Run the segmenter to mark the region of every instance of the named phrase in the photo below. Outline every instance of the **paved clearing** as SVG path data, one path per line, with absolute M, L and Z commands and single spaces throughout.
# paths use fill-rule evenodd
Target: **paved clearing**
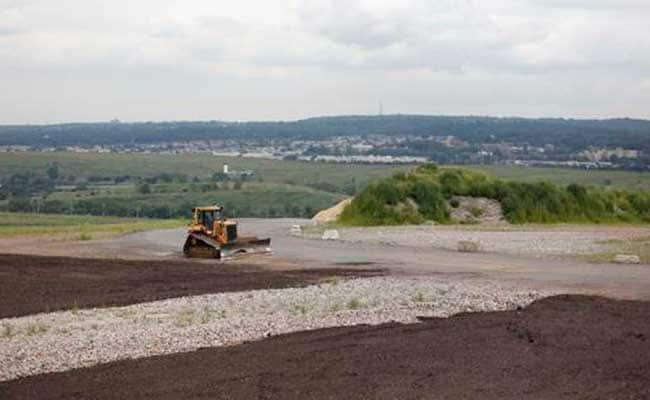
M 465 314 L 446 319 L 430 319 L 418 324 L 344 327 L 290 334 L 232 347 L 202 349 L 193 352 L 117 362 L 73 371 L 35 376 L 14 381 L 0 383 L 0 399 L 38 398 L 43 399 L 81 398 L 106 399 L 181 399 L 190 398 L 245 399 L 257 398 L 272 399 L 451 399 L 464 398 L 497 399 L 642 399 L 650 398 L 650 303 L 575 296 L 559 296 L 538 301 L 523 311 Z
M 316 283 L 325 278 L 336 276 L 340 277 L 369 276 L 380 274 L 379 270 L 362 270 L 346 268 L 276 271 L 263 270 L 254 266 L 238 264 L 221 264 L 180 261 L 138 261 L 7 255 L 0 254 L 0 318 L 66 309 L 123 305 L 169 298 L 202 294 L 300 286 Z
M 650 299 L 650 265 L 625 265 L 605 263 L 596 264 L 565 256 L 559 257 L 548 248 L 544 251 L 522 254 L 492 252 L 464 253 L 437 247 L 430 244 L 412 245 L 402 242 L 411 235 L 417 238 L 419 233 L 425 229 L 427 237 L 458 238 L 473 234 L 497 238 L 507 246 L 515 246 L 507 243 L 512 240 L 519 247 L 539 248 L 534 239 L 539 236 L 546 237 L 556 250 L 570 243 L 589 241 L 600 247 L 598 242 L 611 238 L 625 238 L 650 236 L 650 228 L 610 226 L 537 226 L 488 228 L 482 226 L 460 227 L 405 227 L 388 229 L 402 230 L 407 233 L 395 234 L 396 241 L 372 239 L 382 228 L 352 231 L 366 232 L 352 240 L 328 241 L 291 236 L 288 229 L 294 224 L 310 224 L 310 220 L 282 219 L 253 219 L 241 221 L 245 232 L 272 237 L 273 258 L 252 259 L 245 261 L 267 268 L 274 268 L 283 263 L 299 268 L 322 268 L 334 265 L 368 264 L 402 274 L 444 274 L 460 280 L 470 277 L 499 282 L 509 281 L 513 284 L 543 290 L 552 290 L 567 293 L 585 293 L 631 299 Z M 144 254 L 154 254 L 173 259 L 179 257 L 179 245 L 184 239 L 185 233 L 182 229 L 144 232 L 109 241 L 83 244 L 87 249 L 106 256 L 118 254 L 140 257 Z M 349 236 L 345 230 L 341 230 L 343 237 Z

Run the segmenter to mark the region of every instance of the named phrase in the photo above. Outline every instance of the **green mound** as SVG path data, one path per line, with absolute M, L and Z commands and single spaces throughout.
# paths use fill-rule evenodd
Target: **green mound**
M 511 223 L 610 222 L 650 222 L 650 192 L 629 192 L 574 184 L 560 186 L 544 181 L 531 183 L 500 180 L 481 173 L 462 169 L 439 168 L 434 165 L 423 165 L 409 173 L 397 173 L 391 177 L 375 181 L 355 197 L 351 204 L 340 215 L 339 222 L 346 225 L 368 226 L 385 225 L 418 224 L 428 221 L 451 223 L 448 202 L 455 196 L 483 197 L 496 200 L 501 204 L 505 218 Z

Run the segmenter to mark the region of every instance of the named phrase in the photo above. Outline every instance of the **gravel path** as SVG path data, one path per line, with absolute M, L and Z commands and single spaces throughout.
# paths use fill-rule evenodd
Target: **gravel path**
M 172 299 L 122 307 L 66 311 L 0 320 L 0 381 L 47 372 L 61 371 L 123 359 L 190 351 L 201 347 L 230 345 L 288 332 L 328 327 L 361 324 L 379 324 L 392 321 L 408 323 L 417 321 L 416 316 L 447 317 L 456 313 L 512 309 L 551 294 L 476 282 L 454 282 L 428 277 L 379 277 L 363 279 L 336 280 L 316 286 L 205 295 Z
M 592 254 L 613 251 L 616 247 L 606 241 L 638 237 L 650 236 L 650 229 L 646 228 L 627 227 L 623 228 L 586 226 L 582 227 L 525 228 L 499 227 L 492 228 L 479 226 L 423 226 L 412 226 L 357 228 L 347 228 L 339 229 L 341 240 L 358 243 L 380 243 L 398 246 L 430 247 L 457 250 L 459 241 L 469 241 L 479 243 L 482 250 L 488 252 L 529 255 L 561 255 Z M 306 234 L 312 238 L 320 238 L 320 232 Z

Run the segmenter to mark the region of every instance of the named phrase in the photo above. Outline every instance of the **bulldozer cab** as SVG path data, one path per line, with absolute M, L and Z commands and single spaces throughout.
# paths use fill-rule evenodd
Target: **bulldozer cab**
M 214 226 L 214 222 L 217 220 L 221 220 L 221 211 L 213 210 L 198 210 L 197 220 L 203 225 L 209 229 Z
M 234 221 L 228 221 L 223 214 L 223 207 L 219 206 L 213 206 L 209 207 L 200 207 L 194 208 L 194 219 L 191 231 L 199 231 L 213 238 L 222 244 L 234 242 L 237 238 L 237 223 Z
M 211 231 L 215 221 L 219 221 L 223 219 L 222 213 L 224 208 L 220 206 L 213 206 L 211 207 L 197 207 L 193 209 L 194 218 L 193 225 L 202 225 Z

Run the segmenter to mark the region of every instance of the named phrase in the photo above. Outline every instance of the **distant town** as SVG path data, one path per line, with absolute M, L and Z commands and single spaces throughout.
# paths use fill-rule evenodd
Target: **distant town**
M 650 166 L 640 160 L 644 155 L 641 151 L 632 149 L 589 147 L 577 152 L 567 153 L 553 144 L 541 146 L 503 142 L 477 144 L 464 141 L 452 135 L 435 136 L 389 135 L 365 135 L 361 136 L 342 136 L 317 140 L 273 139 L 243 139 L 178 141 L 143 144 L 82 145 L 48 147 L 15 145 L 0 146 L 0 152 L 11 152 L 32 151 L 45 152 L 64 151 L 84 153 L 197 154 L 251 158 L 347 163 L 390 164 L 408 164 L 432 162 L 455 164 L 505 164 L 525 166 L 558 167 L 589 169 L 619 169 L 650 170 Z

